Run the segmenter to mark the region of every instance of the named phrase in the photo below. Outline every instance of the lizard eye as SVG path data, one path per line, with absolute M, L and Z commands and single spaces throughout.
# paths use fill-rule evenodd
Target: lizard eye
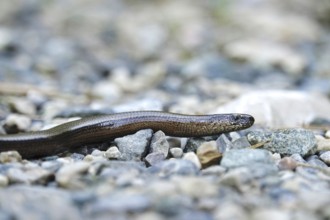
M 237 121 L 241 119 L 241 116 L 239 115 L 234 115 L 233 118 L 236 122 Z

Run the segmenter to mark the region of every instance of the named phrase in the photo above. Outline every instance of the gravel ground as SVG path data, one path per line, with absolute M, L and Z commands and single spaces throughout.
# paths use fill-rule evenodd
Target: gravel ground
M 108 1 L 104 0 L 84 1 L 73 0 L 65 1 L 14 0 L 0 2 L 0 135 L 41 130 L 82 117 L 138 110 L 155 110 L 192 114 L 203 114 L 237 112 L 252 114 L 256 120 L 255 125 L 245 130 L 201 138 L 179 138 L 166 136 L 162 131 L 144 130 L 95 145 L 79 147 L 57 155 L 27 160 L 14 151 L 0 153 L 0 219 L 199 219 L 296 220 L 330 219 L 330 136 L 330 4 L 326 1 L 311 2 L 307 0 L 273 1 L 234 0 L 230 1 L 129 1 Z

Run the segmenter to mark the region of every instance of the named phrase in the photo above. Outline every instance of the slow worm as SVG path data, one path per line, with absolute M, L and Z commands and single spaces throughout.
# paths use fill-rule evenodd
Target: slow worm
M 89 117 L 78 120 L 65 123 L 50 129 L 41 131 L 6 135 L 0 135 L 0 152 L 15 150 L 19 152 L 23 158 L 35 158 L 57 154 L 66 151 L 75 147 L 103 142 L 119 137 L 134 133 L 142 129 L 162 130 L 166 135 L 180 137 L 197 137 L 215 135 L 222 133 L 244 129 L 253 125 L 255 119 L 251 116 L 246 114 L 225 114 L 203 115 L 187 115 L 170 113 L 158 111 L 138 111 L 131 112 Z

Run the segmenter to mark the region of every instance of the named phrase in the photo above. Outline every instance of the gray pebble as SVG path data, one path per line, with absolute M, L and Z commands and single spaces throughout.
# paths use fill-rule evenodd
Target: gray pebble
M 56 181 L 61 187 L 66 188 L 80 188 L 84 185 L 78 180 L 77 180 L 81 174 L 87 171 L 90 166 L 90 163 L 83 161 L 79 161 L 71 164 L 68 164 L 60 168 L 58 172 L 56 173 L 55 178 Z
M 218 146 L 219 150 L 220 153 L 224 153 L 227 150 L 233 149 L 233 147 L 234 147 L 232 143 L 225 134 L 221 134 L 216 141 Z
M 244 137 L 239 138 L 232 142 L 232 145 L 233 149 L 240 149 L 247 148 L 251 147 L 251 145 L 248 140 L 247 137 L 244 136 Z
M 153 132 L 151 129 L 147 129 L 139 131 L 132 135 L 128 135 L 124 137 L 115 139 L 115 142 L 118 147 L 118 148 L 121 153 L 121 159 L 126 160 L 133 160 L 138 161 L 145 156 L 147 152 L 147 148 L 151 139 Z
M 31 119 L 25 115 L 11 114 L 6 118 L 5 123 L 3 126 L 7 132 L 8 133 L 15 133 L 28 130 L 30 128 L 31 124 Z
M 167 140 L 169 144 L 170 148 L 180 148 L 186 145 L 187 139 L 188 138 L 182 138 L 172 137 L 168 137 Z M 185 142 L 183 145 L 183 141 L 185 140 Z
M 308 211 L 304 209 L 305 210 L 298 210 L 292 213 L 292 218 L 290 219 L 297 220 L 318 220 L 320 219 L 318 215 L 317 214 L 317 213 L 308 212 Z M 329 216 L 328 214 L 327 216 Z
M 114 146 L 112 147 L 110 147 L 105 153 L 105 157 L 109 159 L 119 159 L 121 156 L 121 154 L 118 148 Z
M 95 216 L 99 215 L 103 213 L 107 213 L 130 212 L 130 213 L 139 212 L 145 211 L 147 209 L 151 206 L 151 202 L 149 198 L 145 196 L 141 195 L 128 195 L 117 193 L 119 194 L 104 196 L 100 198 L 94 203 L 86 207 L 89 213 L 90 211 L 91 216 Z
M 249 219 L 247 213 L 247 212 L 243 207 L 236 203 L 232 202 L 223 202 L 225 203 L 220 203 L 216 209 L 215 208 L 214 215 L 215 219 L 231 219 L 233 220 L 238 219 L 243 220 L 247 220 Z
M 90 162 L 94 162 L 107 161 L 107 157 L 106 159 L 102 154 L 102 156 L 98 155 L 100 156 L 86 155 L 83 160 L 83 161 Z
M 35 115 L 36 113 L 36 107 L 30 100 L 23 98 L 14 98 L 16 99 L 12 99 L 10 103 L 12 109 L 16 112 L 26 115 Z
M 8 185 L 9 181 L 7 176 L 0 174 L 0 187 L 4 187 Z
M 325 136 L 328 140 L 330 137 L 330 130 L 327 130 L 325 134 Z
M 320 211 L 324 211 L 328 210 L 328 206 L 330 201 L 330 192 L 328 191 L 322 191 L 322 193 L 316 193 L 312 191 L 306 191 L 308 192 L 300 193 L 298 194 L 299 202 L 299 207 L 303 210 L 307 210 L 316 212 Z M 315 182 L 311 184 L 317 184 L 317 182 Z
M 14 37 L 12 32 L 8 30 L 11 30 L 9 29 L 1 28 L 0 31 L 0 50 L 1 52 L 5 50 L 14 43 Z
M 274 162 L 271 154 L 269 151 L 261 149 L 240 149 L 238 150 L 234 150 L 226 151 L 221 161 L 221 166 L 223 166 L 227 168 L 231 168 L 244 166 L 248 166 L 255 163 L 264 164 L 274 164 Z
M 296 154 L 293 154 L 289 157 L 295 160 L 296 162 L 301 163 L 306 163 L 306 162 L 303 157 L 299 154 L 295 153 Z
M 165 157 L 163 153 L 161 152 L 154 152 L 149 154 L 145 157 L 145 161 L 148 166 L 153 166 L 165 160 Z
M 18 162 L 22 161 L 22 158 L 20 154 L 16 151 L 9 151 L 5 152 L 1 152 L 0 155 L 0 163 L 7 163 Z
M 78 208 L 73 204 L 69 193 L 60 189 L 50 188 L 31 186 L 26 186 L 18 185 L 12 187 L 0 190 L 0 197 L 1 209 L 5 211 L 12 217 L 8 219 L 48 219 L 52 220 L 59 219 L 67 219 L 78 220 L 82 219 L 81 215 Z
M 101 177 L 108 178 L 112 178 L 116 179 L 117 178 L 124 173 L 131 172 L 136 173 L 136 170 L 138 173 L 142 173 L 145 171 L 146 167 L 145 168 L 145 163 L 141 162 L 127 161 L 118 161 L 112 160 L 102 164 L 102 170 L 99 171 Z
M 21 183 L 30 184 L 34 183 L 43 184 L 47 183 L 50 178 L 53 174 L 49 171 L 40 167 L 36 166 L 37 167 L 27 168 L 12 168 L 8 170 L 7 175 L 8 179 L 10 183 Z
M 206 141 L 202 138 L 189 138 L 186 144 L 183 149 L 183 152 L 196 152 L 198 147 L 204 142 Z
M 177 158 L 181 158 L 183 155 L 183 150 L 181 148 L 175 147 L 176 148 L 172 148 L 171 147 L 170 152 L 172 156 L 172 157 Z
M 219 165 L 214 165 L 209 167 L 208 167 L 205 169 L 204 169 L 201 171 L 202 175 L 212 175 L 219 176 L 223 175 L 226 171 L 226 168 L 223 167 Z
M 103 157 L 104 156 L 104 152 L 97 149 L 96 149 L 92 151 L 91 155 L 94 156 L 99 156 Z
M 241 135 L 237 132 L 230 132 L 228 135 L 230 136 L 231 142 L 233 142 L 241 138 Z
M 251 219 L 258 220 L 265 220 L 263 219 L 272 220 L 280 220 L 278 219 L 285 220 L 291 220 L 291 213 L 286 210 L 275 209 L 267 208 L 262 209 L 258 208 L 260 209 L 253 210 L 252 214 Z
M 181 175 L 195 175 L 197 174 L 199 170 L 194 163 L 188 160 L 178 159 L 169 159 L 171 160 L 166 160 L 149 168 L 150 173 L 151 172 L 156 172 L 161 176 Z
M 231 169 L 222 176 L 220 180 L 221 184 L 228 186 L 235 187 L 239 189 L 244 188 L 242 187 L 248 186 L 248 182 L 252 180 L 250 179 L 253 179 L 253 176 L 250 171 L 247 167 L 240 167 L 232 169 Z
M 307 159 L 308 164 L 315 166 L 322 167 L 322 168 L 326 168 L 328 167 L 322 160 L 321 161 L 317 155 L 313 155 L 308 158 Z
M 292 158 L 290 157 L 285 157 L 281 159 L 278 163 L 278 168 L 281 170 L 295 170 L 297 166 L 297 162 Z
M 317 143 L 317 151 L 326 151 L 330 150 L 330 139 L 327 139 L 322 136 L 316 135 Z
M 79 161 L 83 160 L 85 156 L 83 154 L 77 153 L 73 153 L 69 156 L 75 161 Z
M 41 167 L 53 173 L 57 172 L 62 166 L 63 164 L 61 162 L 55 161 L 45 161 L 41 163 Z
M 153 138 L 152 136 L 150 147 L 151 153 L 162 153 L 166 159 L 167 155 L 168 157 L 169 148 L 169 144 L 166 138 L 166 136 L 163 131 L 156 131 L 158 132 L 154 133 Z
M 269 150 L 273 152 L 282 154 L 287 155 L 291 155 L 297 153 L 303 156 L 316 149 L 316 138 L 312 132 L 304 129 L 280 129 L 273 132 L 259 131 L 253 131 L 248 134 L 248 139 L 251 144 L 256 144 L 261 142 L 265 142 L 262 148 Z
M 195 210 L 189 210 L 181 212 L 178 216 L 177 219 L 184 220 L 198 219 L 199 220 L 211 220 L 213 219 L 211 214 L 207 212 L 203 211 Z
M 320 159 L 328 165 L 330 165 L 330 151 L 325 151 L 327 152 L 323 152 L 320 156 Z

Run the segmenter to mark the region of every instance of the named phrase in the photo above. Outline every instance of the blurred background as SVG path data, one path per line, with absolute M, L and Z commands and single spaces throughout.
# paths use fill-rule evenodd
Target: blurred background
M 2 102 L 13 103 L 16 112 L 25 113 L 27 106 L 17 107 L 18 99 L 8 101 L 6 97 L 13 96 L 30 101 L 35 105 L 29 114 L 43 113 L 52 116 L 60 113 L 69 106 L 73 109 L 82 106 L 96 110 L 118 111 L 148 109 L 198 113 L 212 112 L 232 100 L 251 91 L 278 90 L 291 90 L 322 94 L 323 98 L 330 96 L 330 0 L 290 0 L 286 1 L 264 0 L 216 0 L 194 1 L 157 0 L 153 1 L 135 0 L 13 0 L 0 2 L 0 90 Z M 7 111 L 2 109 L 2 116 Z

